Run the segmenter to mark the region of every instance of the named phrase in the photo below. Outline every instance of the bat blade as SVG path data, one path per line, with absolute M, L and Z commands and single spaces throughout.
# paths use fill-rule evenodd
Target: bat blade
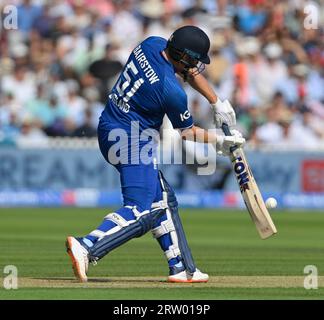
M 243 149 L 237 148 L 231 152 L 231 156 L 230 156 L 233 168 L 240 190 L 242 196 L 249 213 L 252 219 L 261 238 L 265 239 L 277 233 L 277 230 L 267 209 L 261 194 L 248 163 L 245 156 Z

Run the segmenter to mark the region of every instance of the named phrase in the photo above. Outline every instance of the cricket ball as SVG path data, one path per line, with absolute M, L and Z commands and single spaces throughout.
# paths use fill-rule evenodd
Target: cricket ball
M 265 203 L 267 208 L 269 209 L 273 209 L 277 207 L 277 202 L 275 198 L 271 197 L 267 199 Z

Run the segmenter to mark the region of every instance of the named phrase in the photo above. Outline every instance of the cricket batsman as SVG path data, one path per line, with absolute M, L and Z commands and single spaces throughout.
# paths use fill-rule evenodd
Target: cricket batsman
M 219 135 L 195 126 L 187 105 L 187 96 L 176 75 L 180 76 L 209 101 L 212 109 L 216 128 L 220 128 L 224 122 L 230 127 L 236 125 L 236 115 L 230 103 L 226 100 L 222 102 L 201 73 L 210 61 L 208 54 L 210 43 L 208 36 L 197 26 L 185 26 L 176 30 L 168 40 L 158 37 L 149 37 L 137 46 L 132 52 L 109 96 L 106 106 L 100 117 L 98 128 L 98 139 L 101 152 L 106 161 L 118 170 L 120 177 L 123 205 L 120 209 L 106 215 L 102 223 L 94 230 L 84 237 L 67 237 L 66 242 L 67 251 L 71 259 L 75 276 L 82 282 L 86 282 L 89 263 L 95 264 L 112 250 L 132 239 L 141 236 L 150 231 L 157 240 L 167 260 L 169 269 L 168 282 L 207 282 L 209 277 L 206 273 L 201 272 L 196 266 L 187 241 L 178 211 L 178 203 L 174 192 L 157 166 L 155 159 L 157 144 L 156 140 L 150 132 L 159 132 L 165 114 L 170 119 L 173 128 L 177 129 L 183 138 L 191 137 L 193 141 L 212 143 L 220 154 L 228 155 L 230 146 L 242 146 L 246 141 L 238 131 L 232 130 L 232 136 Z M 148 150 L 148 157 L 141 157 Z

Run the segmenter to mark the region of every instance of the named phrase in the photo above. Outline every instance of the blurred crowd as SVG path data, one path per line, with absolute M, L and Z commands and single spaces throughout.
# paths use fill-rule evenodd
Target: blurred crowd
M 4 144 L 46 144 L 49 137 L 95 137 L 98 118 L 105 104 L 108 94 L 131 51 L 140 41 L 151 35 L 168 38 L 176 28 L 188 24 L 200 26 L 211 38 L 211 64 L 207 66 L 205 72 L 221 99 L 229 99 L 237 112 L 238 127 L 253 145 L 270 144 L 303 148 L 324 145 L 324 52 L 323 29 L 323 2 L 296 0 L 285 1 L 249 0 L 163 0 L 114 0 L 51 0 L 0 0 L 1 20 L 5 20 L 7 12 L 4 8 L 9 5 L 16 5 L 18 15 L 18 30 L 8 30 L 2 25 L 0 29 L 0 141 Z M 189 107 L 197 125 L 207 128 L 212 128 L 209 104 L 185 84 L 189 99 Z

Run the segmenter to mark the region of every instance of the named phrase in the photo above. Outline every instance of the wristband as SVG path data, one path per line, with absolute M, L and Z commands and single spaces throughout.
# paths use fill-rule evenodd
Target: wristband
M 212 109 L 216 111 L 220 109 L 223 104 L 223 103 L 218 97 L 216 103 L 211 104 Z

